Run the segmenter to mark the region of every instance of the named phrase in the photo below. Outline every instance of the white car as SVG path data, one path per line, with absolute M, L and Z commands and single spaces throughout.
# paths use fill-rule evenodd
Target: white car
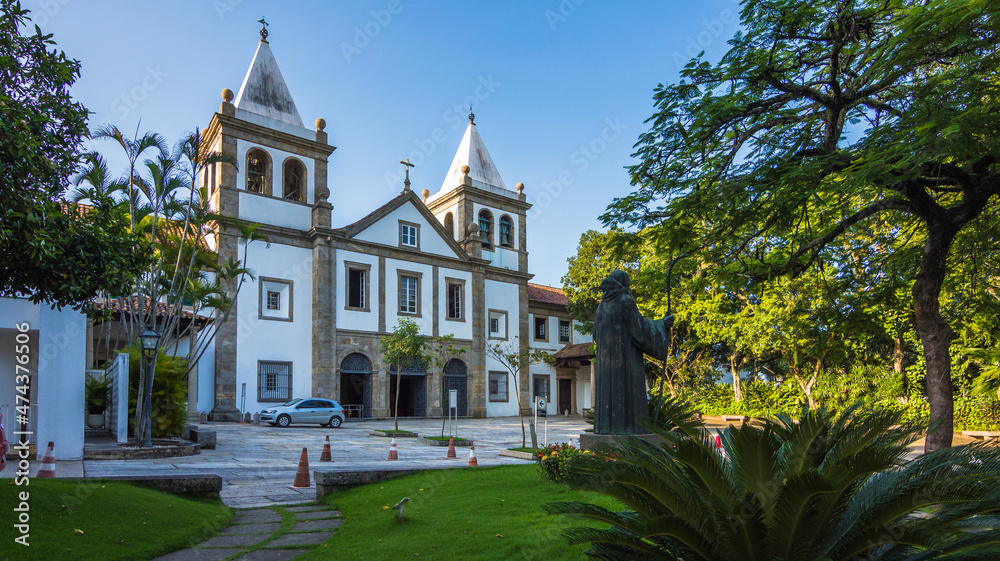
M 318 424 L 335 428 L 340 427 L 345 418 L 344 410 L 336 401 L 323 398 L 308 397 L 310 398 L 297 398 L 282 404 L 264 409 L 260 413 L 260 420 L 274 426 L 287 427 L 293 423 L 304 424 Z

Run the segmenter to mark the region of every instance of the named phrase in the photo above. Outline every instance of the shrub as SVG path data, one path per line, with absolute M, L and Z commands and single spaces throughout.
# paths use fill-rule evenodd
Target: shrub
M 151 432 L 153 437 L 161 437 L 181 434 L 186 420 L 187 388 L 186 372 L 187 360 L 179 357 L 175 358 L 160 351 L 156 360 L 151 401 L 152 414 L 151 419 Z M 135 420 L 136 399 L 139 394 L 139 381 L 142 358 L 139 349 L 133 345 L 125 349 L 129 356 L 129 430 L 131 435 Z

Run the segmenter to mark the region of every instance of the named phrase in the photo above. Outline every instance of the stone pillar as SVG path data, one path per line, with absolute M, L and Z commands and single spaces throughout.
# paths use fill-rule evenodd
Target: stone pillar
M 237 296 L 233 301 L 227 321 L 223 322 L 218 328 L 215 341 L 216 349 L 214 407 L 210 415 L 212 421 L 239 422 L 241 413 L 236 407 L 237 391 L 236 374 L 238 319 Z M 222 165 L 219 189 L 219 205 L 218 212 L 229 217 L 239 217 L 239 193 L 236 183 L 236 168 L 230 165 Z M 238 232 L 236 228 L 219 225 L 218 259 L 220 263 L 232 259 L 240 259 Z M 237 139 L 224 131 L 222 134 L 221 153 L 236 159 L 237 154 Z M 238 281 L 234 279 L 227 288 L 231 294 L 236 294 Z M 228 102 L 224 102 L 222 110 L 224 114 Z M 250 291 L 256 293 L 256 287 L 250 285 Z
M 389 373 L 388 368 L 382 368 L 379 361 L 378 371 L 373 372 L 372 379 L 372 415 L 375 417 L 390 417 L 389 398 Z
M 336 400 L 340 398 L 339 376 L 335 362 L 336 338 L 336 281 L 335 276 L 336 250 L 330 246 L 326 236 L 319 235 L 313 238 L 312 291 L 312 395 Z
M 427 417 L 437 417 L 444 416 L 445 412 L 444 406 L 447 404 L 442 403 L 442 387 L 443 377 L 442 373 L 428 371 L 427 376 Z
M 478 418 L 482 418 L 486 416 L 487 409 L 488 375 L 485 364 L 487 331 L 487 311 L 485 297 L 485 274 L 483 265 L 476 265 L 472 273 L 472 303 L 471 307 L 472 315 L 472 347 L 469 354 L 467 378 L 468 415 Z

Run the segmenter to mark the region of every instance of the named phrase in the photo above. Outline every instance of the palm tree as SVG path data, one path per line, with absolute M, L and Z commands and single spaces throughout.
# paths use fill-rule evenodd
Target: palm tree
M 549 512 L 600 522 L 601 528 L 574 528 L 566 532 L 573 543 L 590 543 L 589 557 L 610 560 L 813 561 L 1000 560 L 1000 520 L 992 514 L 1000 508 L 1000 452 L 994 447 L 974 445 L 937 450 L 907 462 L 903 455 L 920 434 L 912 427 L 901 426 L 901 413 L 892 411 L 860 412 L 856 405 L 836 415 L 825 409 L 804 411 L 798 421 L 785 416 L 729 429 L 720 437 L 725 454 L 716 453 L 711 436 L 678 417 L 676 431 L 648 425 L 664 442 L 657 445 L 635 437 L 622 437 L 609 447 L 615 458 L 612 462 L 581 455 L 568 480 L 571 486 L 608 495 L 629 509 L 620 513 L 587 503 L 552 503 L 543 506 Z M 677 416 L 677 410 L 663 409 L 664 417 Z

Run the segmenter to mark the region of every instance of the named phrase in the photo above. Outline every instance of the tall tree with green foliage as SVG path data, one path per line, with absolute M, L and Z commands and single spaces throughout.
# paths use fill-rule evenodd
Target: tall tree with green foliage
M 128 285 L 148 262 L 149 244 L 129 228 L 126 206 L 108 197 L 95 196 L 90 207 L 80 208 L 60 200 L 80 160 L 79 142 L 87 135 L 87 109 L 72 99 L 68 90 L 79 76 L 79 63 L 54 48 L 53 36 L 27 30 L 29 13 L 13 0 L 1 0 L 0 5 L 0 256 L 0 296 L 24 296 L 36 302 L 81 308 L 100 291 L 116 291 Z
M 940 293 L 956 257 L 952 247 L 980 223 L 996 221 L 1000 196 L 1000 113 L 999 3 L 987 0 L 818 0 L 745 0 L 741 14 L 742 28 L 730 41 L 731 48 L 716 65 L 696 57 L 683 69 L 680 83 L 656 87 L 651 129 L 640 137 L 635 155 L 640 161 L 630 169 L 636 191 L 614 201 L 602 218 L 607 225 L 654 226 L 672 247 L 693 248 L 731 266 L 725 272 L 746 274 L 758 279 L 797 274 L 828 258 L 829 248 L 845 236 L 868 229 L 882 215 L 893 224 L 899 252 L 872 256 L 883 261 L 909 256 L 908 248 L 920 248 L 911 294 L 914 320 L 926 364 L 926 388 L 934 429 L 925 441 L 927 452 L 951 445 L 954 408 L 949 347 L 955 333 L 940 309 Z
M 266 240 L 256 225 L 221 215 L 210 208 L 207 188 L 197 186 L 197 180 L 209 165 L 237 165 L 232 158 L 207 150 L 199 130 L 187 135 L 168 153 L 161 137 L 150 132 L 130 139 L 113 126 L 103 126 L 96 137 L 116 141 L 130 164 L 122 179 L 111 179 L 103 158 L 96 154 L 88 155 L 87 164 L 77 178 L 71 198 L 79 202 L 91 202 L 100 197 L 121 200 L 128 210 L 127 219 L 152 248 L 152 257 L 147 266 L 124 287 L 106 295 L 105 301 L 119 311 L 120 324 L 125 340 L 132 341 L 149 326 L 160 332 L 157 351 L 166 350 L 178 355 L 180 341 L 188 339 L 188 359 L 184 364 L 188 373 L 195 367 L 228 317 L 232 304 L 247 278 L 253 278 L 253 272 L 245 266 L 250 244 Z M 146 444 L 150 442 L 152 418 L 146 404 L 153 396 L 155 361 L 151 373 L 141 368 L 139 386 L 145 394 L 136 407 L 135 437 Z M 210 244 L 224 224 L 238 227 L 243 248 L 242 260 L 219 261 Z M 139 164 L 137 159 L 150 152 L 152 156 Z

